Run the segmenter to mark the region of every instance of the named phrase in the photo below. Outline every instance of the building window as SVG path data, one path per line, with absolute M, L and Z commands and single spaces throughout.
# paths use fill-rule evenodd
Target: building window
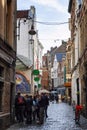
M 9 44 L 11 37 L 12 34 L 10 32 L 12 28 L 11 28 L 12 26 L 11 23 L 12 25 L 11 20 L 12 22 L 12 17 L 11 12 L 12 14 L 12 8 L 11 7 L 12 5 L 11 4 L 12 0 L 7 0 L 7 4 L 6 15 L 6 40 Z
M 4 77 L 4 69 L 1 65 L 0 68 L 0 77 Z
M 2 100 L 3 88 L 3 82 L 0 82 L 0 113 L 2 110 Z
M 4 81 L 3 83 L 4 75 L 4 69 L 1 65 L 0 67 L 0 111 L 2 111 L 2 99 L 3 89 Z
M 68 51 L 71 51 L 71 46 L 68 46 Z

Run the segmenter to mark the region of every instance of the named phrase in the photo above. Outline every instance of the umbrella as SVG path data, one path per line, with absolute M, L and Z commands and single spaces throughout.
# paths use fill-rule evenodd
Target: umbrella
M 47 91 L 49 90 L 43 89 L 39 91 L 39 95 L 41 93 L 48 93 L 49 94 L 51 92 Z

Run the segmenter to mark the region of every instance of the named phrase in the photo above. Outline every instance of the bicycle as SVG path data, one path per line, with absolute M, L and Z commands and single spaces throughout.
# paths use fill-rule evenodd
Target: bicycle
M 76 105 L 75 112 L 75 122 L 76 124 L 80 124 L 80 118 L 81 112 L 83 107 L 80 105 Z

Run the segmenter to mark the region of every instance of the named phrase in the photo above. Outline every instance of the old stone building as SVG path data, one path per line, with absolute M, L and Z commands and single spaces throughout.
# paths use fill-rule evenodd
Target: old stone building
M 10 124 L 13 120 L 13 105 L 13 101 L 15 86 L 15 77 L 14 79 L 15 72 L 15 68 L 16 50 L 16 36 L 15 38 L 16 30 L 16 0 L 0 0 L 0 129 L 2 130 L 9 126 Z
M 66 88 L 66 101 L 70 103 L 71 103 L 71 93 L 72 93 L 71 89 L 72 91 L 71 86 L 71 40 L 69 39 L 66 45 L 66 55 L 64 68 L 65 72 L 64 85 Z
M 68 10 L 71 14 L 71 33 L 72 49 L 72 58 L 71 56 L 72 62 L 72 87 L 73 85 L 72 96 L 73 100 L 75 100 L 77 104 L 82 104 L 84 107 L 84 116 L 86 116 L 87 118 L 87 57 L 86 59 L 87 55 L 87 0 L 80 1 L 74 0 L 70 0 L 69 2 L 69 6 Z

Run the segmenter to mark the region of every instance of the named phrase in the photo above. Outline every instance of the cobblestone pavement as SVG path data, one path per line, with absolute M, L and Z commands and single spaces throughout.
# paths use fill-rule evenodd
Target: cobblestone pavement
M 34 123 L 30 125 L 22 124 L 17 124 L 13 125 L 9 128 L 6 130 L 87 130 L 87 120 L 81 116 L 81 118 L 80 125 L 75 124 L 74 116 L 74 112 L 72 108 L 73 107 L 65 103 L 55 103 L 55 102 L 53 103 L 51 102 L 48 108 L 48 117 L 45 121 L 43 125 L 38 125 Z

